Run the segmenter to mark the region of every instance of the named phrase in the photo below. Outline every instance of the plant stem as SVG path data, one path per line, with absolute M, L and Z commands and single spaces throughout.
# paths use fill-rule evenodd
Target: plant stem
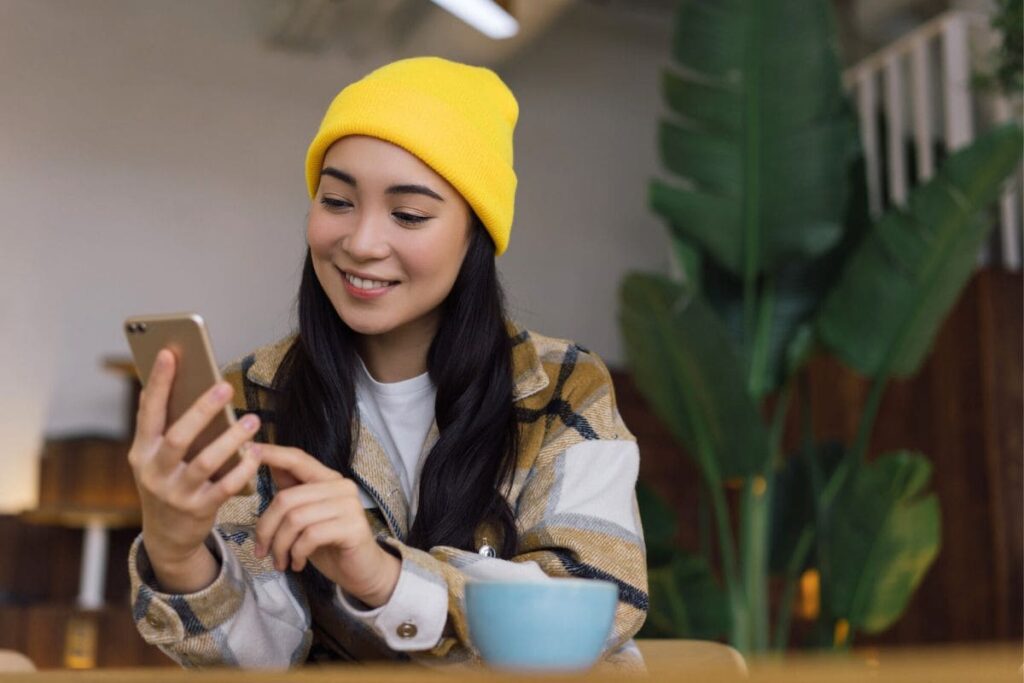
M 774 648 L 783 649 L 788 645 L 790 625 L 792 614 L 793 595 L 800 572 L 805 564 L 816 533 L 816 524 L 812 522 L 804 526 L 786 566 L 782 601 L 779 606 L 774 637 Z M 812 409 L 809 393 L 809 386 L 806 374 L 800 372 L 798 394 L 800 406 L 800 457 L 806 459 L 811 475 L 812 497 L 815 502 L 815 519 L 821 514 L 820 500 L 822 493 L 821 473 L 815 458 Z
M 848 453 L 848 459 L 853 463 L 859 464 L 863 462 L 882 398 L 888 379 L 886 375 L 881 375 L 873 378 L 870 391 L 859 424 L 855 439 Z
M 775 290 L 774 281 L 771 276 L 766 276 L 759 298 L 756 292 L 751 293 L 756 302 L 756 326 L 750 356 L 750 363 L 747 386 L 749 394 L 755 398 L 760 398 L 770 383 L 766 378 L 770 345 L 770 338 L 775 306 Z
M 795 589 L 803 566 L 809 553 L 814 536 L 813 527 L 808 524 L 802 531 L 786 569 L 786 575 L 782 598 L 777 615 L 773 646 L 776 650 L 783 650 L 788 646 L 789 638 L 789 633 Z
M 751 15 L 745 29 L 743 57 L 744 88 L 742 97 L 743 107 L 742 118 L 744 122 L 742 143 L 743 201 L 742 211 L 743 231 L 744 338 L 749 341 L 754 335 L 757 300 L 757 279 L 761 264 L 762 247 L 760 243 L 763 216 L 761 178 L 762 131 L 761 126 L 764 113 L 761 108 L 762 101 L 761 82 L 763 65 L 760 58 L 761 29 L 765 22 L 759 14 L 759 4 L 753 2 Z
M 768 598 L 767 593 L 767 557 L 769 534 L 770 489 L 763 474 L 759 474 L 745 481 L 741 520 L 741 550 L 744 590 L 747 601 L 747 614 L 749 621 L 750 652 L 762 652 L 767 649 L 769 634 Z
M 703 557 L 707 559 L 710 565 L 711 559 L 711 519 L 706 482 L 703 482 L 698 488 L 698 523 L 699 545 L 700 552 Z
M 739 604 L 741 588 L 738 581 L 736 557 L 730 533 L 731 528 L 728 511 L 723 491 L 720 486 L 711 486 L 709 481 L 708 489 L 711 496 L 712 507 L 716 520 L 716 525 L 723 567 L 723 571 L 730 595 L 730 602 L 733 606 L 734 618 L 736 617 L 736 608 Z
M 706 488 L 710 496 L 718 538 L 723 569 L 733 615 L 733 629 L 742 622 L 737 618 L 744 612 L 741 588 L 738 579 L 736 556 L 731 536 L 731 525 L 717 460 L 710 436 L 702 424 L 696 420 L 694 432 L 699 460 Z M 693 406 L 686 406 L 695 413 Z M 733 639 L 734 645 L 740 641 Z
M 769 438 L 772 455 L 772 468 L 782 467 L 782 454 L 781 441 L 791 399 L 793 383 L 793 379 L 791 376 L 785 383 L 779 397 L 771 422 Z
M 704 471 L 706 489 L 710 495 L 723 570 L 730 608 L 730 642 L 742 652 L 749 651 L 749 634 L 746 628 L 746 602 L 738 576 L 736 554 L 731 535 L 731 523 L 719 472 L 710 445 L 705 438 L 698 437 L 699 448 L 703 448 L 707 467 Z

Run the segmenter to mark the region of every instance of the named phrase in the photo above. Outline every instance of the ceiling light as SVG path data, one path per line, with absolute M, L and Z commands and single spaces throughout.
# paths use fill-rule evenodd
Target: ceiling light
M 436 4 L 494 40 L 512 37 L 517 34 L 519 29 L 518 21 L 508 12 L 493 0 L 431 0 Z

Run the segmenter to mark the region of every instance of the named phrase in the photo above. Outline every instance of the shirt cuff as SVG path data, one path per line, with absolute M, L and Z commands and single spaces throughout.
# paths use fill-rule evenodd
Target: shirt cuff
M 440 642 L 447 619 L 448 607 L 448 587 L 437 575 L 429 574 L 403 559 L 398 581 L 388 602 L 376 608 L 368 609 L 353 597 L 345 594 L 340 587 L 335 586 L 335 600 L 341 608 L 351 616 L 368 626 L 384 640 L 389 648 L 396 651 L 413 651 L 430 650 Z
M 237 611 L 245 594 L 244 581 L 239 563 L 226 548 L 218 533 L 213 530 L 204 543 L 221 565 L 218 576 L 209 586 L 197 592 L 188 594 L 170 594 L 160 590 L 146 553 L 141 533 L 135 540 L 129 554 L 129 570 L 133 591 L 132 609 L 137 628 L 145 641 L 155 644 L 166 644 L 180 642 L 186 637 L 204 633 L 217 627 Z

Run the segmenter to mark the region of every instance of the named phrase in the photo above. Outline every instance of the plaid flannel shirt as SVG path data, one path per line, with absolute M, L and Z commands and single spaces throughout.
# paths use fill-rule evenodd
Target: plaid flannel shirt
M 424 551 L 402 543 L 410 529 L 409 505 L 389 458 L 372 432 L 361 425 L 352 465 L 355 479 L 376 505 L 365 512 L 380 542 L 402 559 L 400 578 L 388 605 L 364 612 L 336 588 L 332 595 L 315 596 L 300 574 L 275 571 L 271 558 L 254 557 L 254 526 L 274 496 L 273 484 L 265 465 L 257 475 L 257 493 L 233 498 L 222 506 L 207 545 L 222 566 L 213 584 L 193 594 L 175 595 L 160 591 L 139 535 L 129 553 L 133 616 L 141 636 L 183 666 L 288 667 L 319 660 L 413 660 L 429 665 L 474 664 L 479 659 L 469 640 L 464 605 L 464 584 L 469 579 L 503 577 L 577 577 L 606 579 L 619 585 L 619 603 L 601 666 L 643 671 L 643 661 L 632 639 L 646 618 L 648 599 L 644 541 L 634 490 L 640 460 L 636 440 L 619 415 L 609 372 L 599 356 L 570 341 L 533 334 L 510 321 L 506 324 L 513 339 L 514 399 L 523 434 L 510 500 L 519 533 L 517 554 L 508 561 L 441 545 Z M 273 376 L 295 337 L 291 335 L 225 366 L 224 377 L 235 386 L 235 413 L 257 412 L 264 423 L 255 440 L 274 443 Z M 435 420 L 422 447 L 427 454 L 439 436 Z M 484 524 L 476 533 L 478 548 L 492 542 Z

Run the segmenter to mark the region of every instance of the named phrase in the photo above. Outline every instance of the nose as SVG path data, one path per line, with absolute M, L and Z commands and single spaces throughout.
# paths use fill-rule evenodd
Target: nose
M 364 211 L 356 223 L 354 230 L 342 242 L 342 246 L 354 260 L 363 261 L 385 258 L 391 251 L 387 240 L 387 229 L 386 218 L 382 218 L 376 211 Z

